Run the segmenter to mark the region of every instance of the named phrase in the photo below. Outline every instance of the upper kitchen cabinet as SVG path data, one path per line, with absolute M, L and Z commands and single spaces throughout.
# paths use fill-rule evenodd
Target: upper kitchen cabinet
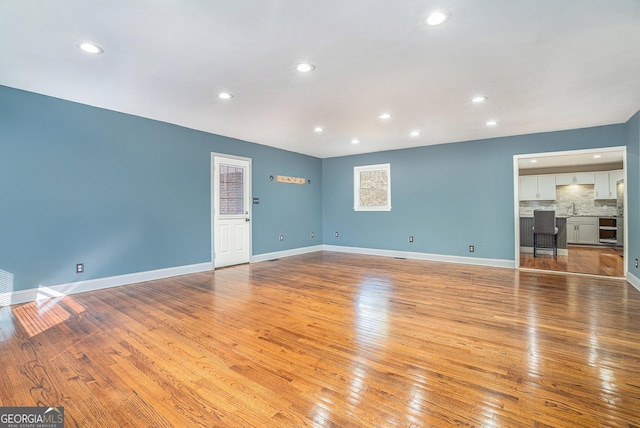
M 561 185 L 584 184 L 595 184 L 595 173 L 571 173 L 569 174 L 560 174 L 555 176 L 556 180 L 556 185 Z
M 611 199 L 616 199 L 617 197 L 617 182 L 624 179 L 624 170 L 616 170 L 614 171 L 610 171 L 609 174 L 609 186 L 611 194 Z
M 616 186 L 618 181 L 622 179 L 624 175 L 623 170 L 614 170 L 616 171 L 600 172 L 595 173 L 594 198 L 599 200 L 616 199 L 617 195 Z
M 556 199 L 556 179 L 555 175 L 538 175 L 534 176 L 519 176 L 519 201 L 542 200 L 547 200 L 552 201 Z
M 597 172 L 595 174 L 594 199 L 610 199 L 611 195 L 610 186 L 610 176 L 609 172 Z

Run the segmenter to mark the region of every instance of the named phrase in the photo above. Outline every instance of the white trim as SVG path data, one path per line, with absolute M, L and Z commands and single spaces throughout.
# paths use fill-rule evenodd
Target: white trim
M 314 252 L 323 251 L 323 246 L 321 245 L 312 246 L 299 248 L 287 250 L 256 255 L 251 257 L 251 263 L 273 260 L 281 258 L 304 254 Z
M 640 291 L 640 278 L 629 272 L 628 272 L 626 276 L 626 280 L 635 288 L 639 291 Z
M 514 154 L 513 159 L 513 172 L 514 194 L 513 198 L 514 204 L 515 241 L 514 242 L 515 246 L 514 257 L 514 267 L 519 268 L 521 264 L 520 257 L 520 244 L 521 240 L 520 235 L 520 225 L 519 194 L 519 156 Z
M 628 227 L 628 220 L 629 216 L 628 209 L 628 185 L 629 181 L 627 179 L 627 151 L 626 146 L 623 152 L 623 178 L 624 182 L 623 189 L 623 234 L 623 250 L 624 270 L 624 276 L 626 277 L 628 273 L 628 265 L 627 261 L 629 260 L 628 250 L 629 246 Z
M 8 305 L 18 304 L 30 302 L 40 299 L 74 294 L 133 284 L 148 281 L 213 270 L 213 266 L 211 262 L 202 263 L 128 274 L 42 287 L 0 294 L 0 307 L 7 306 L 1 302 L 9 302 Z M 251 263 L 266 261 L 287 257 L 321 251 L 329 251 L 389 257 L 398 257 L 410 259 L 474 265 L 481 266 L 515 269 L 515 262 L 508 260 L 477 258 L 412 252 L 329 245 L 316 245 L 313 246 L 262 254 L 252 257 Z M 631 273 L 627 273 L 625 280 L 640 292 L 640 279 Z M 520 268 L 525 271 L 537 271 L 547 273 L 553 273 L 576 274 L 574 273 L 550 271 L 546 270 L 542 271 L 532 269 Z M 40 290 L 46 290 L 46 297 Z M 625 278 L 610 278 L 614 279 L 625 279 Z
M 596 153 L 617 152 L 622 152 L 623 160 L 624 182 L 624 198 L 625 202 L 624 207 L 624 237 L 623 256 L 624 260 L 628 260 L 628 207 L 627 180 L 627 146 L 615 146 L 613 147 L 607 147 L 588 149 L 582 149 L 552 152 L 518 154 L 513 156 L 514 174 L 514 212 L 515 234 L 515 266 L 519 268 L 520 264 L 519 250 L 520 244 L 520 227 L 519 204 L 519 159 L 527 159 L 567 155 Z M 628 267 L 625 262 L 623 275 L 627 276 L 628 272 Z
M 7 305 L 2 302 L 8 302 L 8 305 L 24 303 L 35 301 L 40 299 L 63 295 L 67 295 L 138 283 L 147 281 L 167 278 L 182 275 L 213 270 L 213 266 L 211 262 L 202 263 L 128 274 L 122 275 L 48 286 L 43 286 L 26 290 L 22 290 L 0 294 L 0 306 Z M 43 296 L 42 290 L 46 290 L 46 296 Z
M 323 245 L 323 251 L 329 251 L 380 256 L 432 261 L 483 266 L 490 267 L 506 268 L 515 269 L 515 265 L 514 261 L 508 260 L 480 258 L 423 253 L 392 250 L 373 249 L 367 248 L 352 247 L 329 245 Z

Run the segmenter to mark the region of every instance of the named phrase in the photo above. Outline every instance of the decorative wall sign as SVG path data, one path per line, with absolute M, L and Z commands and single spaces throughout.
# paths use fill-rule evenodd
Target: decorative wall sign
M 305 178 L 292 177 L 284 176 L 276 176 L 276 180 L 277 182 L 294 184 L 299 184 L 303 185 L 307 183 Z

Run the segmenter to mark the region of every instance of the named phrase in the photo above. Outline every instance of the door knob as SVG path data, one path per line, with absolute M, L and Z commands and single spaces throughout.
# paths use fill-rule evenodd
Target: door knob
M 245 221 L 248 222 L 250 221 L 250 218 L 245 218 Z

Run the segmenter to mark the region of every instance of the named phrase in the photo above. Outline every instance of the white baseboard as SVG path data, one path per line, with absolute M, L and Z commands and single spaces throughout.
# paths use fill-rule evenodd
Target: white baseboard
M 639 278 L 631 273 L 627 271 L 627 275 L 626 280 L 635 288 L 639 291 L 640 291 L 640 278 Z
M 317 245 L 315 246 L 305 247 L 287 250 L 256 255 L 251 257 L 251 263 L 271 260 L 298 255 L 314 252 L 323 251 L 323 245 Z
M 213 270 L 213 264 L 210 262 L 155 270 L 76 282 L 35 288 L 10 292 L 0 293 L 0 307 L 84 292 L 97 290 L 193 273 Z M 251 262 L 260 262 L 320 251 L 327 251 L 412 259 L 483 266 L 515 269 L 515 261 L 498 259 L 491 259 L 412 252 L 329 245 L 317 245 L 283 251 L 268 253 L 252 256 Z M 628 271 L 626 280 L 640 292 L 640 279 Z
M 515 261 L 511 260 L 492 259 L 458 256 L 411 252 L 392 250 L 387 250 L 364 248 L 327 245 L 323 245 L 323 250 L 330 251 L 381 256 L 433 261 L 464 264 L 492 267 L 506 268 L 515 269 Z
M 175 267 L 108 277 L 70 283 L 48 286 L 43 286 L 26 290 L 2 293 L 0 295 L 0 307 L 56 297 L 114 287 L 187 274 L 212 270 L 213 266 L 211 262 L 203 263 Z

